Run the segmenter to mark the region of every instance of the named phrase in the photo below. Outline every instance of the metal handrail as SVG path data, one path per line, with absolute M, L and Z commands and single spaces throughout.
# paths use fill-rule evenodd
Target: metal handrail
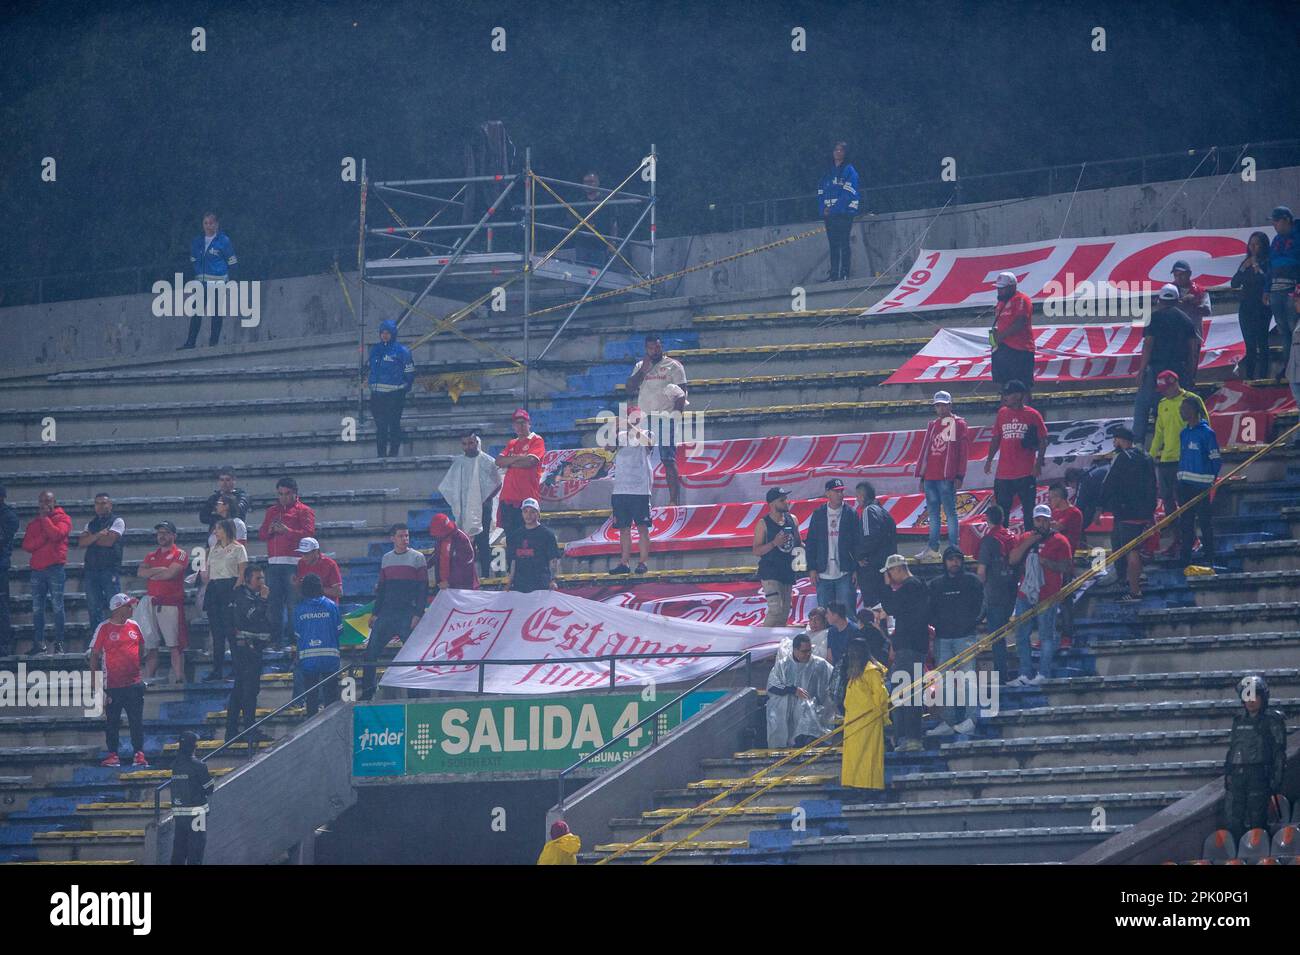
M 559 773 L 557 806 L 560 811 L 564 811 L 566 777 L 587 762 L 638 730 L 644 723 L 651 722 L 652 741 L 649 748 L 653 748 L 659 742 L 657 723 L 657 717 L 666 710 L 679 703 L 691 694 L 696 692 L 743 660 L 747 668 L 746 683 L 750 682 L 749 666 L 752 662 L 752 651 L 744 651 L 735 659 L 637 722 L 602 746 L 583 757 Z

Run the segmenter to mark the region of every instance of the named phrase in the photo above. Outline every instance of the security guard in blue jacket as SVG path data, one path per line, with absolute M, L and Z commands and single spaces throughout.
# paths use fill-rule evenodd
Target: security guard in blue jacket
M 860 210 L 859 177 L 854 167 L 847 162 L 847 144 L 842 141 L 836 143 L 833 150 L 833 163 L 822 178 L 818 190 L 818 200 L 825 223 L 830 250 L 830 262 L 826 281 L 835 281 L 848 278 L 850 270 L 850 232 L 853 219 Z
M 203 218 L 203 235 L 197 237 L 191 242 L 190 258 L 194 272 L 194 278 L 205 285 L 215 282 L 234 281 L 237 259 L 230 238 L 219 229 L 219 221 L 215 213 L 207 212 Z M 180 349 L 191 349 L 195 347 L 202 323 L 202 315 L 191 316 L 187 341 Z M 212 314 L 209 346 L 215 346 L 219 341 L 224 318 L 218 314 Z
M 397 456 L 402 439 L 400 423 L 406 397 L 414 382 L 415 368 L 411 351 L 397 341 L 397 323 L 391 320 L 380 322 L 380 341 L 371 347 L 369 358 L 370 409 L 375 419 L 378 457 Z

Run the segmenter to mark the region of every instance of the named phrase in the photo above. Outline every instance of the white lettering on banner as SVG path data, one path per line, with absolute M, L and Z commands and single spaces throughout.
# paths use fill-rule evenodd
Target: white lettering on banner
M 485 692 L 543 694 L 609 684 L 610 662 L 574 663 L 579 658 L 632 654 L 665 654 L 660 656 L 620 660 L 615 664 L 616 685 L 680 682 L 701 677 L 731 662 L 734 656 L 694 657 L 671 654 L 751 652 L 756 660 L 772 655 L 782 639 L 793 636 L 791 628 L 736 627 L 654 615 L 552 591 L 529 594 L 476 591 L 441 590 L 397 656 L 397 661 L 440 661 L 450 620 L 492 620 L 493 641 L 483 641 L 459 660 L 536 660 L 528 665 L 488 667 L 482 679 Z M 442 720 L 443 748 L 450 754 L 483 748 L 497 753 L 522 741 L 512 721 L 500 728 L 488 709 L 478 716 L 471 734 L 467 729 L 469 715 L 462 710 L 449 710 Z M 602 737 L 596 711 L 577 713 L 575 725 L 567 707 L 546 706 L 541 716 L 540 737 L 543 750 L 580 746 Z M 480 678 L 473 667 L 426 665 L 388 668 L 382 685 L 450 690 L 474 690 Z M 537 738 L 538 730 L 529 725 L 530 740 Z
M 1172 262 L 1184 258 L 1193 268 L 1193 279 L 1207 289 L 1227 284 L 1246 251 L 1246 241 L 1254 228 L 1219 230 L 1193 230 L 1068 239 L 994 247 L 943 251 L 921 250 L 911 273 L 889 294 L 867 310 L 869 314 L 995 305 L 996 293 L 993 281 L 1001 270 L 1017 274 L 1019 290 L 1040 302 L 1067 290 L 1077 290 L 1077 295 L 1110 296 L 1109 287 L 1140 292 L 1169 282 Z M 1266 226 L 1260 228 L 1270 239 L 1274 231 Z

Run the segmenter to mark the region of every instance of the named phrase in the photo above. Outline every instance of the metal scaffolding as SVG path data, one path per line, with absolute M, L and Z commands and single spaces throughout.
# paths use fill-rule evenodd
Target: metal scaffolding
M 609 188 L 539 175 L 532 167 L 531 148 L 525 148 L 523 170 L 512 174 L 369 182 L 363 159 L 358 244 L 360 362 L 366 363 L 366 287 L 372 286 L 400 304 L 399 328 L 416 312 L 434 321 L 434 328 L 413 343 L 412 349 L 447 331 L 521 368 L 524 378 L 524 406 L 529 406 L 529 366 L 543 359 L 570 321 L 593 295 L 624 290 L 629 294 L 650 295 L 646 280 L 655 276 L 656 152 L 652 143 L 650 151 L 616 187 Z M 461 332 L 455 325 L 517 283 L 522 290 L 523 355 L 516 358 Z M 579 287 L 583 290 L 539 356 L 530 356 L 533 298 L 567 301 Z M 470 301 L 450 315 L 439 317 L 420 307 L 427 297 L 442 283 L 468 291 Z M 470 197 L 480 191 L 487 192 L 481 215 Z M 628 187 L 638 179 L 649 188 L 644 194 Z M 539 241 L 539 234 L 552 236 L 556 242 Z M 380 224 L 379 208 L 388 217 Z

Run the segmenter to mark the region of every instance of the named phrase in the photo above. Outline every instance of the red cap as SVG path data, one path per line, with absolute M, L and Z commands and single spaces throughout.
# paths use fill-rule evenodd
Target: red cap
M 1172 370 L 1164 370 L 1157 375 L 1155 383 L 1159 386 L 1163 386 L 1172 384 L 1175 385 L 1179 384 L 1179 377 L 1177 373 Z
M 512 415 L 512 420 L 521 419 L 528 421 L 531 421 L 530 416 L 527 410 L 520 408 L 515 411 Z
M 453 521 L 446 513 L 437 513 L 431 519 L 429 526 L 429 533 L 436 538 L 441 538 L 447 536 L 456 527 Z
M 569 833 L 570 831 L 567 823 L 562 820 L 558 820 L 550 826 L 550 838 L 553 840 Z

